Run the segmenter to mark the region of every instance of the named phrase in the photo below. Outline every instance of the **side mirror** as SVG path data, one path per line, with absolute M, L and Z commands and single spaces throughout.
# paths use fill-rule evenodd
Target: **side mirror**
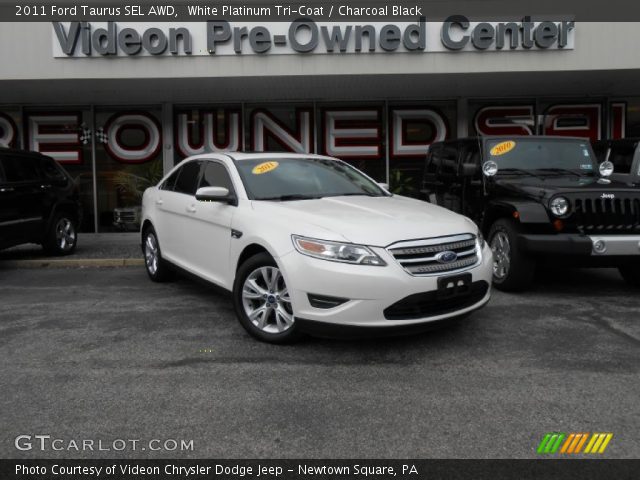
M 471 164 L 462 164 L 461 169 L 461 175 L 464 177 L 475 177 L 479 176 L 481 170 L 479 164 L 469 163 Z
M 217 187 L 203 187 L 198 189 L 195 196 L 197 201 L 208 201 L 226 203 L 235 204 L 235 196 L 230 194 L 229 190 L 224 187 Z

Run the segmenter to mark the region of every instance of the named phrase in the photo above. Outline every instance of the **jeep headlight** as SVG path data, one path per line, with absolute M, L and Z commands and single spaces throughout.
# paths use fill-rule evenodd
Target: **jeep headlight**
M 360 245 L 322 240 L 292 235 L 292 239 L 296 250 L 302 254 L 321 259 L 332 261 L 363 265 L 384 266 L 387 264 L 368 247 Z
M 477 241 L 480 248 L 481 251 L 484 248 L 485 244 L 485 240 L 480 230 L 479 229 L 476 235 Z
M 550 208 L 552 212 L 555 216 L 560 217 L 564 216 L 568 213 L 569 209 L 569 201 L 564 197 L 557 197 L 552 200 L 550 204 Z

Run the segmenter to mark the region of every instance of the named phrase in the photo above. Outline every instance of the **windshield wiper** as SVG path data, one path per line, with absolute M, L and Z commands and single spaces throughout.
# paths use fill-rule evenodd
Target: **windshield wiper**
M 343 193 L 327 195 L 328 196 L 365 196 L 374 197 L 383 196 L 376 194 L 372 193 L 360 192 L 351 192 L 347 193 Z
M 574 171 L 569 169 L 559 168 L 541 168 L 537 170 L 544 171 L 546 171 L 554 173 L 558 175 L 570 174 L 575 176 L 582 177 L 582 175 Z
M 270 197 L 257 198 L 256 200 L 273 201 L 273 200 L 278 201 L 307 200 L 310 199 L 318 199 L 324 197 L 321 195 L 316 195 L 294 194 L 283 195 Z
M 534 171 L 517 168 L 501 168 L 498 170 L 498 174 L 503 173 L 511 174 L 515 173 L 523 175 L 527 175 L 532 176 L 539 178 L 542 178 L 542 176 L 535 173 Z

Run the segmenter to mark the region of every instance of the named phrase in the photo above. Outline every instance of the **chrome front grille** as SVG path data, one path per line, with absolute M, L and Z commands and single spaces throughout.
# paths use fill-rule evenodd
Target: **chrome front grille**
M 480 260 L 476 237 L 470 234 L 452 236 L 418 240 L 397 242 L 389 246 L 387 250 L 402 267 L 411 275 L 429 275 L 461 271 L 475 266 Z M 456 255 L 449 253 L 445 256 L 444 252 L 452 252 Z

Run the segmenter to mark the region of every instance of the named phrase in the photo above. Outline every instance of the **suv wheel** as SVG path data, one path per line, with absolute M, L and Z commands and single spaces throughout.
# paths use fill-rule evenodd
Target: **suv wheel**
M 251 257 L 241 265 L 237 273 L 233 289 L 233 297 L 236 314 L 241 324 L 250 335 L 262 341 L 273 343 L 284 343 L 292 341 L 298 337 L 298 332 L 287 287 L 281 272 L 273 258 L 266 253 L 260 253 Z
M 514 221 L 507 219 L 500 219 L 493 224 L 490 230 L 488 238 L 490 247 L 493 253 L 493 283 L 496 288 L 506 291 L 519 291 L 528 287 L 532 280 L 534 273 L 534 263 L 519 247 L 517 242 L 518 226 Z
M 55 216 L 44 238 L 43 247 L 46 253 L 57 256 L 67 255 L 71 254 L 75 250 L 77 243 L 77 222 L 73 217 L 66 213 L 58 213 Z
M 624 280 L 630 285 L 637 287 L 640 287 L 640 262 L 633 262 L 628 265 L 622 266 L 619 267 L 619 271 Z
M 171 276 L 171 270 L 162 257 L 159 243 L 156 232 L 152 227 L 148 227 L 143 234 L 143 248 L 145 264 L 145 268 L 150 279 L 155 282 L 160 282 L 167 281 Z

